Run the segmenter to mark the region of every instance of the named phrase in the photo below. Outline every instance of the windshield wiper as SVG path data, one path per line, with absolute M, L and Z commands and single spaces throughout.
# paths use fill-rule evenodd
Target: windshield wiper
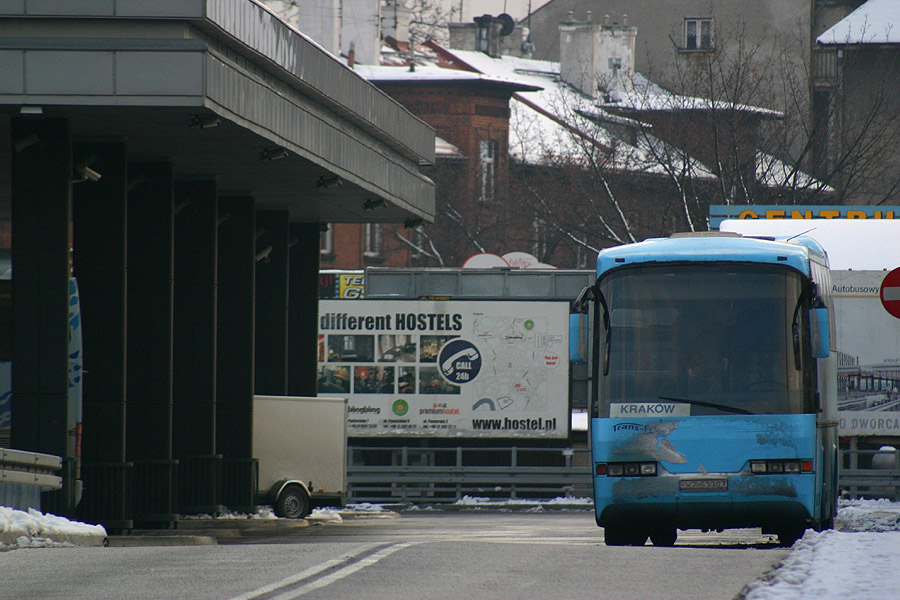
M 745 409 L 721 404 L 708 402 L 692 399 L 669 397 L 665 396 L 661 396 L 657 399 L 663 400 L 687 403 L 687 404 L 717 409 L 726 412 L 731 412 L 741 414 L 755 414 L 750 411 Z

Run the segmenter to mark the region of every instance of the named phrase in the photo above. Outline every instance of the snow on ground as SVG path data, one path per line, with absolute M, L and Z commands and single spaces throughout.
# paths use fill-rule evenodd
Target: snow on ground
M 745 589 L 742 600 L 803 600 L 813 598 L 817 600 L 883 600 L 900 597 L 900 503 L 883 500 L 841 501 L 835 530 L 816 532 L 810 530 L 794 545 L 790 554 L 779 567 Z
M 779 567 L 748 586 L 740 596 L 741 600 L 876 600 L 900 597 L 900 503 L 883 500 L 841 500 L 835 530 L 819 532 L 809 531 L 794 545 L 791 552 Z M 101 526 L 81 523 L 32 510 L 22 511 L 0 506 L 0 538 L 14 541 L 0 544 L 0 550 L 71 545 L 73 543 L 55 541 L 107 535 Z M 498 501 L 475 497 L 467 497 L 456 504 L 464 508 L 479 509 L 513 507 L 517 504 L 534 505 L 531 510 L 542 510 L 546 506 L 561 505 L 590 506 L 590 499 L 564 498 L 547 501 L 524 500 Z M 354 504 L 347 507 L 349 511 L 374 515 L 391 512 L 384 507 L 376 504 Z M 311 518 L 339 520 L 342 509 L 316 509 Z M 252 515 L 229 515 L 230 518 L 275 518 L 271 511 L 263 509 Z
M 74 545 L 72 541 L 95 537 L 106 538 L 106 531 L 102 526 L 75 522 L 59 516 L 44 514 L 32 509 L 25 511 L 16 510 L 8 507 L 0 506 L 0 551 L 16 548 L 27 548 Z

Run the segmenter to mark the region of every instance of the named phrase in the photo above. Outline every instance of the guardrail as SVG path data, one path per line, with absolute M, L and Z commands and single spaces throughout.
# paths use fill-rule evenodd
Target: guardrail
M 590 467 L 585 461 L 573 460 L 576 454 L 572 449 L 507 447 L 499 448 L 474 448 L 352 447 L 348 448 L 348 502 L 405 503 L 454 503 L 468 496 L 493 499 L 551 499 L 559 497 L 585 497 L 590 495 L 591 477 Z M 384 464 L 361 464 L 362 459 L 373 462 L 373 457 Z M 528 462 L 530 466 L 520 466 L 520 462 Z
M 405 502 L 448 503 L 457 502 L 467 496 L 510 499 L 549 499 L 568 496 L 579 496 L 575 489 L 590 481 L 590 469 L 586 467 L 353 467 L 348 470 L 348 501 L 353 502 Z
M 40 509 L 40 493 L 45 491 L 62 489 L 62 478 L 55 474 L 62 466 L 62 459 L 57 456 L 10 449 L 0 448 L 0 505 L 25 510 L 29 508 Z
M 544 499 L 567 496 L 592 497 L 589 455 L 586 451 L 562 451 L 558 448 L 467 448 L 351 447 L 348 453 L 348 502 L 453 503 L 468 495 L 493 499 Z M 841 450 L 838 486 L 845 496 L 852 498 L 887 498 L 900 501 L 900 450 Z M 479 456 L 492 455 L 491 464 L 477 464 Z M 549 463 L 542 466 L 520 466 L 522 462 L 531 465 L 542 462 Z M 363 464 L 366 459 L 381 464 Z
M 841 456 L 838 482 L 843 494 L 853 499 L 862 498 L 887 498 L 895 501 L 900 499 L 900 450 L 894 449 L 864 450 L 849 449 L 840 451 Z

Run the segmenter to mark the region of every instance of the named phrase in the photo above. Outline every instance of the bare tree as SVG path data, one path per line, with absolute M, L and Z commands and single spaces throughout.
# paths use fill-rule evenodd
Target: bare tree
M 718 34 L 715 51 L 686 54 L 659 78 L 661 85 L 642 75 L 634 76 L 629 89 L 612 102 L 560 92 L 560 101 L 552 110 L 566 139 L 520 131 L 517 135 L 535 145 L 514 168 L 513 195 L 528 200 L 528 215 L 556 240 L 541 246 L 548 253 L 539 259 L 561 266 L 574 266 L 578 252 L 684 230 L 706 230 L 710 204 L 767 204 L 896 203 L 900 189 L 900 150 L 893 149 L 900 133 L 900 87 L 896 84 L 900 61 L 868 49 L 844 53 L 843 71 L 834 74 L 818 112 L 811 109 L 810 90 L 823 91 L 822 76 L 810 71 L 810 47 L 801 37 L 750 44 L 741 28 Z M 516 128 L 533 126 L 527 119 L 514 118 Z

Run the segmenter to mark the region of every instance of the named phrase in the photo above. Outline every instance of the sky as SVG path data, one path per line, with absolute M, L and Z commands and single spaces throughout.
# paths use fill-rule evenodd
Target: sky
M 835 529 L 821 532 L 809 530 L 794 545 L 789 555 L 779 566 L 745 588 L 742 600 L 882 600 L 898 597 L 900 588 L 900 503 L 882 500 L 841 500 Z M 56 516 L 43 514 L 34 510 L 26 512 L 0 506 L 0 534 L 22 533 L 14 542 L 5 545 L 0 541 L 0 551 L 36 551 L 40 548 L 71 545 L 52 541 L 66 536 L 101 535 L 105 533 L 101 526 L 75 522 Z M 510 504 L 468 497 L 458 502 L 475 508 Z M 354 509 L 378 512 L 384 509 L 378 505 L 350 505 Z M 323 509 L 313 513 L 339 519 L 334 509 Z M 275 518 L 270 512 L 262 511 L 262 518 Z M 572 504 L 572 498 L 559 501 Z M 582 503 L 590 505 L 590 500 L 582 499 Z
M 499 15 L 503 13 L 509 14 L 514 20 L 519 21 L 528 15 L 530 6 L 532 13 L 549 0 L 440 0 L 445 9 L 453 8 L 458 11 L 461 6 L 463 17 L 462 22 L 469 22 L 476 16 L 480 16 L 484 14 Z

